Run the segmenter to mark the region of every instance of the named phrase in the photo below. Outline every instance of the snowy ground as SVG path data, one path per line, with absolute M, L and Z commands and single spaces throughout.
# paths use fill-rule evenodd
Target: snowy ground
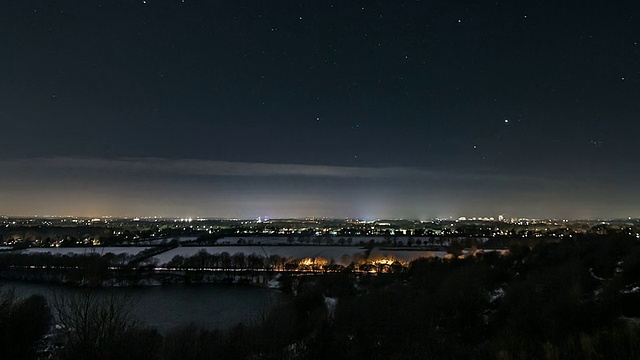
M 451 240 L 464 240 L 467 238 L 447 237 L 435 237 L 423 236 L 419 237 L 399 236 L 351 236 L 330 236 L 336 245 L 341 238 L 345 240 L 352 238 L 352 245 L 356 246 L 362 244 L 367 244 L 371 241 L 380 244 L 395 240 L 397 244 L 408 245 L 410 237 L 415 247 L 417 241 L 429 245 L 450 245 Z M 289 240 L 293 238 L 293 244 L 304 244 L 303 238 L 312 242 L 317 236 L 303 237 L 296 235 L 290 236 L 241 236 L 225 237 L 218 240 L 218 244 L 233 245 L 237 245 L 239 240 L 243 240 L 246 244 L 263 245 L 285 245 L 290 244 Z M 477 238 L 476 240 L 480 242 L 485 242 L 488 238 Z M 322 236 L 324 242 L 324 236 Z
M 365 250 L 360 247 L 338 246 L 262 246 L 248 245 L 246 246 L 211 246 L 189 247 L 179 247 L 157 255 L 154 259 L 158 259 L 159 264 L 164 264 L 171 260 L 174 256 L 179 255 L 186 257 L 193 256 L 199 251 L 204 250 L 211 254 L 217 254 L 226 252 L 232 255 L 236 253 L 253 254 L 264 256 L 278 255 L 285 258 L 293 257 L 298 259 L 322 257 L 328 260 L 333 258 L 336 262 L 341 263 L 340 261 L 346 254 L 349 258 L 347 264 L 350 262 L 354 254 L 364 254 Z
M 157 259 L 159 264 L 164 264 L 170 261 L 174 256 L 179 255 L 185 257 L 194 256 L 198 251 L 204 250 L 211 254 L 217 254 L 226 252 L 232 255 L 238 253 L 244 253 L 245 255 L 254 254 L 264 256 L 276 255 L 287 258 L 293 257 L 298 259 L 322 257 L 327 260 L 333 259 L 336 263 L 343 265 L 347 265 L 354 260 L 354 256 L 364 256 L 366 249 L 358 246 L 316 246 L 312 245 L 274 246 L 264 246 L 249 245 L 245 246 L 209 246 L 187 247 L 179 247 L 157 255 L 153 258 Z M 443 257 L 447 252 L 412 250 L 398 250 L 394 249 L 386 250 L 376 249 L 371 252 L 371 257 L 383 257 L 387 258 L 391 257 L 409 262 L 421 257 Z
M 346 266 L 358 257 L 364 257 L 366 249 L 361 246 L 317 245 L 267 245 L 263 246 L 255 245 L 219 245 L 215 246 L 182 246 L 159 254 L 154 257 L 160 265 L 167 263 L 176 255 L 187 257 L 195 255 L 199 251 L 204 250 L 211 254 L 219 254 L 225 252 L 231 255 L 242 252 L 246 255 L 254 254 L 264 256 L 278 255 L 282 257 L 299 259 L 320 257 L 329 261 L 333 259 L 338 264 Z M 78 255 L 95 253 L 101 255 L 109 253 L 134 255 L 151 247 L 70 247 L 58 248 L 54 247 L 40 248 L 30 248 L 20 251 L 24 253 L 74 254 Z M 370 255 L 370 259 L 383 258 L 392 258 L 409 262 L 421 257 L 443 257 L 447 253 L 442 251 L 427 251 L 416 248 L 396 249 L 375 248 Z M 266 238 L 260 237 L 260 242 L 265 243 L 277 243 L 281 239 L 286 240 L 286 238 Z
M 223 244 L 234 245 L 238 244 L 241 240 L 247 244 L 262 245 L 285 245 L 289 244 L 288 238 L 284 236 L 268 237 L 258 236 L 260 237 L 246 237 L 239 236 L 235 237 L 225 237 L 218 240 L 218 244 Z M 298 239 L 295 236 L 294 239 Z
M 164 245 L 176 240 L 180 243 L 188 242 L 196 240 L 199 237 L 193 236 L 189 236 L 187 237 L 183 236 L 181 237 L 172 237 L 154 238 L 150 238 L 137 241 L 136 243 L 143 246 L 148 245 Z
M 96 253 L 100 255 L 104 255 L 108 253 L 119 254 L 125 253 L 130 255 L 134 255 L 150 247 L 64 247 L 62 248 L 50 247 L 44 248 L 29 248 L 21 251 L 24 253 L 47 253 L 64 255 L 62 254 L 74 254 L 76 255 Z

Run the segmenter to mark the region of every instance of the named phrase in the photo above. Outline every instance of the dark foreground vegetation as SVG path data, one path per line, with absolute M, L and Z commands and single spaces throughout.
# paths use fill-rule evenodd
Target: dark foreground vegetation
M 618 235 L 590 235 L 558 241 L 513 242 L 507 255 L 489 252 L 462 259 L 420 259 L 397 271 L 367 275 L 347 273 L 295 276 L 282 281 L 294 285 L 297 294 L 282 302 L 251 324 L 240 325 L 227 331 L 217 331 L 189 325 L 162 335 L 131 318 L 129 300 L 115 297 L 97 298 L 89 288 L 85 295 L 58 299 L 52 304 L 37 296 L 20 300 L 5 291 L 0 304 L 0 359 L 36 358 L 75 359 L 422 359 L 640 359 L 640 243 L 636 237 Z

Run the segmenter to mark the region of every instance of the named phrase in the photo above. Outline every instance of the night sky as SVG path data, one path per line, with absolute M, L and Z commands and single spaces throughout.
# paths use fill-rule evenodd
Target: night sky
M 436 217 L 479 216 L 593 218 L 640 217 L 640 146 L 640 5 L 635 1 L 215 1 L 206 0 L 54 1 L 3 0 L 0 6 L 0 214 L 13 215 L 280 217 L 432 218 Z

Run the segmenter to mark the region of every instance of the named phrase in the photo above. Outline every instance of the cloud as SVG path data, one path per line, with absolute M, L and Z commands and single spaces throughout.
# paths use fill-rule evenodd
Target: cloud
M 277 176 L 296 177 L 305 177 L 395 179 L 453 179 L 471 181 L 545 181 L 543 179 L 526 176 L 497 174 L 489 172 L 458 172 L 427 170 L 422 168 L 404 167 L 362 167 L 292 164 L 240 162 L 217 161 L 213 160 L 152 158 L 124 158 L 114 159 L 70 157 L 44 157 L 42 158 L 16 159 L 0 160 L 0 165 L 4 173 L 59 172 L 80 172 L 86 174 L 119 173 L 157 175 L 237 176 L 242 177 L 273 177 Z
M 419 218 L 452 215 L 511 213 L 532 216 L 549 216 L 570 217 L 580 211 L 591 214 L 630 214 L 638 200 L 638 193 L 633 189 L 621 192 L 618 186 L 608 187 L 602 182 L 586 183 L 578 177 L 535 176 L 485 170 L 461 169 L 448 171 L 406 167 L 362 167 L 235 162 L 188 159 L 48 157 L 0 160 L 0 213 L 15 214 L 31 214 L 35 213 L 93 215 L 184 215 L 224 217 L 249 217 L 262 214 L 277 216 L 394 217 Z
M 405 168 L 380 168 L 293 164 L 263 163 L 237 162 L 190 159 L 136 158 L 104 159 L 100 158 L 53 157 L 51 158 L 39 158 L 0 160 L 0 165 L 5 171 L 34 170 L 64 170 L 71 171 L 75 170 L 97 172 L 114 172 L 168 174 L 215 176 L 248 176 L 252 177 L 285 176 L 298 176 L 356 178 L 366 177 L 381 178 L 400 176 L 434 176 L 435 174 L 424 170 Z

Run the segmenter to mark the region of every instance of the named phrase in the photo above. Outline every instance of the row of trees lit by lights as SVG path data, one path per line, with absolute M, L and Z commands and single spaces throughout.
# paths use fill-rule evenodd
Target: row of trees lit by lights
M 358 253 L 352 255 L 344 254 L 337 262 L 334 258 L 314 257 L 299 258 L 274 255 L 267 257 L 255 254 L 236 253 L 231 255 L 227 252 L 212 254 L 202 250 L 192 256 L 186 257 L 177 255 L 163 267 L 168 270 L 207 271 L 216 271 L 239 270 L 269 271 L 325 272 L 339 272 L 344 271 L 374 273 L 400 272 L 407 268 L 408 262 L 403 259 L 388 255 L 373 254 L 369 256 Z
M 150 253 L 148 258 L 137 255 L 122 254 L 118 255 L 108 253 L 102 256 L 96 253 L 88 254 L 17 253 L 11 252 L 0 254 L 0 267 L 16 269 L 38 269 L 42 271 L 61 269 L 90 270 L 90 272 L 107 276 L 107 272 L 111 270 L 138 268 L 156 271 L 223 271 L 254 272 L 275 271 L 316 273 L 339 272 L 370 273 L 394 273 L 401 272 L 407 269 L 409 265 L 407 260 L 390 254 L 374 253 L 356 253 L 352 255 L 344 254 L 337 261 L 333 258 L 315 257 L 296 258 L 277 255 L 263 256 L 254 253 L 247 255 L 241 252 L 230 254 L 226 252 L 210 254 L 204 249 L 191 256 L 176 255 L 167 264 L 159 264 L 157 259 L 153 258 L 154 253 Z M 455 257 L 460 258 L 475 256 L 475 252 L 467 252 L 463 254 L 454 255 L 450 253 L 442 257 L 446 261 Z M 437 257 L 434 252 L 422 252 L 420 257 L 433 258 Z

